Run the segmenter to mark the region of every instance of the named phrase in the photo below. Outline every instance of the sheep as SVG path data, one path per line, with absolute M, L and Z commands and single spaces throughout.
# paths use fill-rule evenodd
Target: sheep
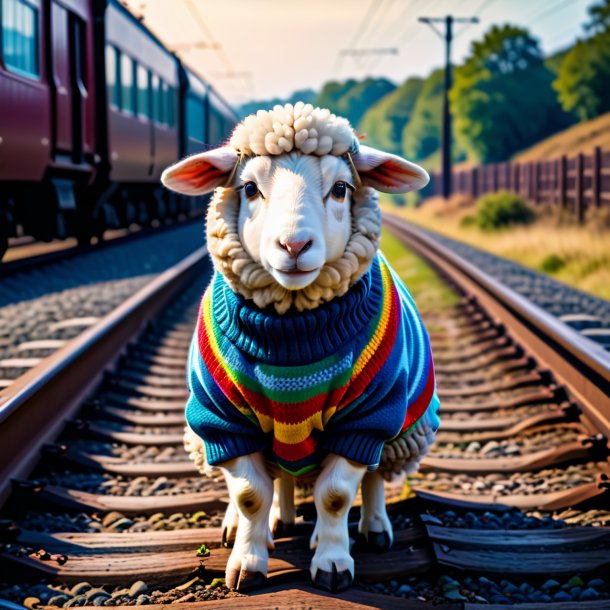
M 299 103 L 257 112 L 237 125 L 227 145 L 189 157 L 166 169 L 161 179 L 166 187 L 183 194 L 198 195 L 215 191 L 207 212 L 206 235 L 216 273 L 204 295 L 189 358 L 186 448 L 202 473 L 218 467 L 226 479 L 230 500 L 223 522 L 223 540 L 234 545 L 226 567 L 226 585 L 241 591 L 259 586 L 267 579 L 268 551 L 274 547 L 270 529 L 295 522 L 293 481 L 313 481 L 317 519 L 311 541 L 311 579 L 316 586 L 336 593 L 351 585 L 355 566 L 349 551 L 347 517 L 358 489 L 362 484 L 362 508 L 359 529 L 371 548 L 381 551 L 391 547 L 393 535 L 384 500 L 384 480 L 401 471 L 414 472 L 434 439 L 439 423 L 433 364 L 428 337 L 409 292 L 378 249 L 382 222 L 376 191 L 396 193 L 422 188 L 430 179 L 424 170 L 402 158 L 360 144 L 347 120 L 323 109 Z

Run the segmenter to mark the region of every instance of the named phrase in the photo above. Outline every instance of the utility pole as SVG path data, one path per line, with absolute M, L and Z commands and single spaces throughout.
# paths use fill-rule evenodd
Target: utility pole
M 449 101 L 449 92 L 452 86 L 451 44 L 453 39 L 453 27 L 454 23 L 479 23 L 478 17 L 462 18 L 458 18 L 448 15 L 443 18 L 438 18 L 420 17 L 418 21 L 430 25 L 437 35 L 445 41 L 445 68 L 444 89 L 443 112 L 442 135 L 442 182 L 443 198 L 448 199 L 451 193 L 452 160 L 451 153 L 451 141 L 452 137 L 451 116 Z M 436 28 L 435 23 L 441 23 L 445 22 L 445 31 L 444 35 Z

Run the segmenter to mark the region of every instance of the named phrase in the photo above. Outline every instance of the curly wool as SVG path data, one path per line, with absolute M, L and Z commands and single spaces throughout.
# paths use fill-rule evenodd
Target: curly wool
M 394 475 L 402 473 L 413 474 L 418 470 L 420 461 L 425 457 L 436 436 L 436 427 L 429 421 L 432 416 L 429 408 L 416 424 L 408 431 L 385 443 L 380 462 L 379 471 L 386 480 L 391 481 Z
M 306 154 L 311 154 L 319 156 L 330 154 L 341 155 L 357 146 L 357 141 L 347 119 L 333 115 L 331 111 L 300 102 L 295 104 L 277 105 L 270 111 L 260 110 L 254 115 L 249 116 L 235 128 L 230 140 L 231 146 L 241 153 L 249 156 L 256 155 L 278 155 L 296 150 Z
M 261 309 L 272 304 L 278 313 L 283 314 L 293 306 L 299 311 L 310 310 L 338 296 L 342 296 L 369 268 L 378 248 L 381 230 L 381 215 L 376 191 L 369 187 L 364 187 L 354 190 L 352 208 L 352 232 L 343 255 L 337 261 L 325 263 L 317 279 L 305 288 L 298 290 L 288 290 L 280 285 L 266 269 L 249 255 L 240 241 L 238 232 L 239 194 L 230 188 L 217 188 L 208 209 L 206 229 L 208 249 L 211 255 L 216 269 L 223 275 L 233 291 L 254 302 Z

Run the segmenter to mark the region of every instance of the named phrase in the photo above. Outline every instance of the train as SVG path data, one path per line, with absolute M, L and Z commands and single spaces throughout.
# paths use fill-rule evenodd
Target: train
M 225 141 L 238 119 L 234 110 L 209 83 L 182 63 L 145 25 L 116 0 L 0 0 L 0 259 L 12 236 L 26 234 L 43 241 L 73 237 L 84 244 L 103 237 L 104 230 L 169 221 L 201 211 L 202 202 L 173 194 L 162 188 L 159 179 L 164 168 L 182 157 Z

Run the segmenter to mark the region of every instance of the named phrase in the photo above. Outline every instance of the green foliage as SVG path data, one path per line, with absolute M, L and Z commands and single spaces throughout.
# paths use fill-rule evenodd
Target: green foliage
M 353 126 L 357 126 L 367 110 L 374 105 L 381 99 L 397 87 L 388 80 L 381 78 L 367 78 L 362 81 L 350 79 L 342 83 L 334 81 L 327 82 L 323 87 L 318 97 L 313 103 L 321 107 L 328 108 L 333 112 L 347 118 Z
M 455 72 L 455 82 L 451 92 L 451 102 L 454 113 L 457 138 L 472 158 L 482 162 L 495 162 L 504 160 L 517 151 L 568 125 L 571 119 L 561 110 L 551 86 L 554 74 L 544 63 L 538 41 L 525 29 L 509 25 L 491 27 L 482 40 L 472 43 L 470 55 L 463 66 L 458 67 Z
M 462 217 L 459 223 L 459 226 L 463 228 L 468 228 L 473 227 L 477 225 L 477 217 L 473 215 L 467 215 L 463 217 Z
M 312 89 L 305 89 L 303 90 L 296 91 L 286 98 L 275 98 L 248 102 L 237 108 L 238 115 L 242 118 L 254 113 L 261 109 L 271 109 L 278 104 L 283 105 L 287 103 L 295 103 L 298 101 L 302 101 L 305 103 L 311 103 L 315 102 L 318 93 Z
M 366 135 L 366 144 L 400 155 L 403 153 L 401 144 L 403 129 L 410 119 L 417 99 L 422 89 L 425 80 L 418 78 L 410 78 L 392 92 L 386 95 L 374 105 L 369 108 L 360 122 L 359 131 Z
M 412 111 L 410 120 L 406 123 L 402 135 L 402 153 L 409 159 L 420 163 L 428 170 L 440 169 L 440 153 L 442 134 L 442 117 L 444 82 L 444 70 L 440 69 L 432 72 L 424 81 Z M 464 149 L 459 144 L 454 142 L 452 153 L 453 161 L 461 161 L 465 159 Z
M 206 545 L 207 544 L 202 544 L 199 548 L 196 553 L 197 557 L 206 557 L 210 555 L 210 552 Z
M 610 0 L 602 0 L 592 5 L 587 9 L 591 20 L 585 25 L 585 29 L 589 32 L 595 34 L 610 32 Z
M 427 157 L 439 149 L 441 140 L 441 124 L 444 83 L 444 70 L 434 70 L 425 81 L 413 109 L 411 119 L 405 127 L 402 136 L 402 147 L 405 155 L 410 159 L 419 160 Z
M 483 196 L 477 201 L 476 222 L 480 229 L 486 231 L 492 231 L 515 225 L 524 225 L 531 224 L 535 218 L 535 214 L 525 201 L 518 195 L 509 191 L 498 191 L 500 192 L 488 194 Z
M 559 99 L 564 109 L 575 114 L 580 121 L 586 121 L 610 110 L 610 32 L 602 32 L 587 40 L 580 41 L 570 50 L 561 64 L 557 78 L 553 84 L 559 95 Z
M 547 273 L 552 274 L 556 273 L 564 267 L 566 263 L 562 258 L 555 254 L 548 254 L 542 261 L 540 265 L 541 270 Z

